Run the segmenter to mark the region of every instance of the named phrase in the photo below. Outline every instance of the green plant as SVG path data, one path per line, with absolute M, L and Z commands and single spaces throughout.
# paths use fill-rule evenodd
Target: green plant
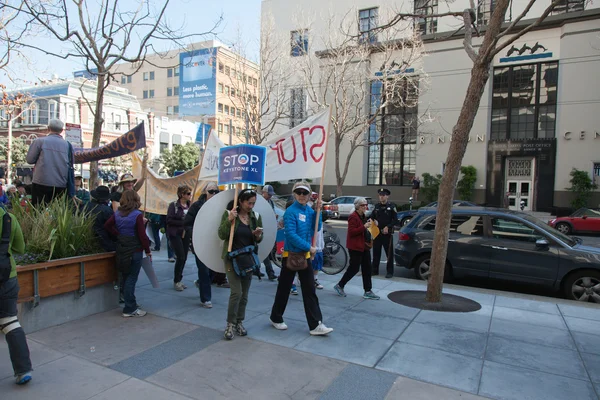
M 265 185 L 271 185 L 276 193 L 281 187 L 283 185 L 278 181 L 274 181 L 272 182 L 265 182 Z
M 573 168 L 570 174 L 571 178 L 569 182 L 571 183 L 571 187 L 567 188 L 567 190 L 571 191 L 575 196 L 571 203 L 573 208 L 577 209 L 582 207 L 586 207 L 593 191 L 599 187 L 595 184 L 587 172 Z
M 441 173 L 434 176 L 428 173 L 423 173 L 423 184 L 420 190 L 420 195 L 425 198 L 426 202 L 432 202 L 437 201 L 438 197 L 439 188 L 441 181 L 442 177 Z
M 460 179 L 457 183 L 457 188 L 459 195 L 460 199 L 465 200 L 471 201 L 473 196 L 473 192 L 475 187 L 475 183 L 477 179 L 477 171 L 475 167 L 471 165 L 467 166 L 461 166 L 460 171 L 462 175 Z
M 63 197 L 55 199 L 45 206 L 35 207 L 29 204 L 27 209 L 20 206 L 17 200 L 13 200 L 13 213 L 21 226 L 25 240 L 25 250 L 27 257 L 16 258 L 19 263 L 33 263 L 81 255 L 98 253 L 102 252 L 93 229 L 94 218 L 89 212 L 78 209 L 71 203 Z
M 199 162 L 200 151 L 198 145 L 192 142 L 190 142 L 183 145 L 173 145 L 173 151 L 165 150 L 160 157 L 159 160 L 162 165 L 160 170 L 169 176 L 173 176 L 175 171 L 188 171 L 195 167 Z

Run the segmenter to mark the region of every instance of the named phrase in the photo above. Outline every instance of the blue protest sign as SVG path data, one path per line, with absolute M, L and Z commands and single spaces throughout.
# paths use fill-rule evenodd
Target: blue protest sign
M 210 130 L 211 130 L 211 125 L 209 124 L 200 123 L 197 130 L 195 142 L 201 144 L 206 144 Z
M 244 183 L 258 185 L 263 185 L 265 177 L 266 153 L 266 147 L 254 145 L 238 145 L 220 148 L 219 163 L 218 184 L 222 185 L 240 183 Z

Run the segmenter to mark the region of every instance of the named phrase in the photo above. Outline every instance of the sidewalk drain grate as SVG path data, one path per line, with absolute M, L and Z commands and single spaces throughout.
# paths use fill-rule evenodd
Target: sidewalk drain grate
M 441 303 L 430 303 L 425 300 L 426 291 L 402 290 L 404 291 L 396 291 L 388 294 L 388 298 L 393 302 L 404 306 L 432 311 L 451 312 L 472 312 L 480 310 L 481 306 L 479 303 L 467 298 L 455 295 L 443 293 Z

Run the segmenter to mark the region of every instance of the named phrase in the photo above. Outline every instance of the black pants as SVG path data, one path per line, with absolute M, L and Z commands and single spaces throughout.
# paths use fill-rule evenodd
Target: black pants
M 32 204 L 35 206 L 42 203 L 49 203 L 55 198 L 59 197 L 66 192 L 66 187 L 59 187 L 47 186 L 34 183 L 32 185 Z
M 32 371 L 32 366 L 30 358 L 30 354 L 24 330 L 20 325 L 17 318 L 17 300 L 19 289 L 17 278 L 11 278 L 0 287 L 0 330 L 5 336 L 15 376 Z
M 287 258 L 283 258 L 281 271 L 276 294 L 270 318 L 274 323 L 282 323 L 284 314 L 288 301 L 294 278 L 297 272 L 300 281 L 305 312 L 309 328 L 311 330 L 315 329 L 322 320 L 322 315 L 316 293 L 313 270 L 309 260 L 307 260 L 308 267 L 300 271 L 292 271 L 286 268 Z
M 182 282 L 181 281 L 183 277 L 183 272 L 187 258 L 190 244 L 191 234 L 186 233 L 183 239 L 180 235 L 173 236 L 169 236 L 169 241 L 170 245 L 175 253 L 176 259 L 174 270 L 174 283 Z
M 372 267 L 373 275 L 378 275 L 379 273 L 380 261 L 383 247 L 387 258 L 387 273 L 393 275 L 394 271 L 394 261 L 393 248 L 390 252 L 390 244 L 393 243 L 393 235 L 391 234 L 385 235 L 381 234 L 374 240 L 373 247 L 373 260 Z
M 270 257 L 269 255 L 263 262 L 264 266 L 265 264 L 265 268 L 268 278 L 270 279 L 275 277 L 275 275 Z M 274 251 L 276 251 L 276 247 L 274 247 Z
M 362 273 L 363 287 L 365 292 L 372 290 L 371 271 L 370 251 L 366 250 L 365 251 L 349 250 L 350 258 L 349 266 L 339 283 L 342 288 L 356 275 L 360 268 Z

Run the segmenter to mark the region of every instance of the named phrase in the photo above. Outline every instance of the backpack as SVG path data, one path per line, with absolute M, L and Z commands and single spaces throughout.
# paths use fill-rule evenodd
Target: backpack
M 3 224 L 2 229 L 2 234 L 0 242 L 0 286 L 9 280 L 12 269 L 11 261 L 11 257 L 9 253 L 10 245 L 11 222 L 11 218 L 9 214 L 5 213 L 2 220 Z

